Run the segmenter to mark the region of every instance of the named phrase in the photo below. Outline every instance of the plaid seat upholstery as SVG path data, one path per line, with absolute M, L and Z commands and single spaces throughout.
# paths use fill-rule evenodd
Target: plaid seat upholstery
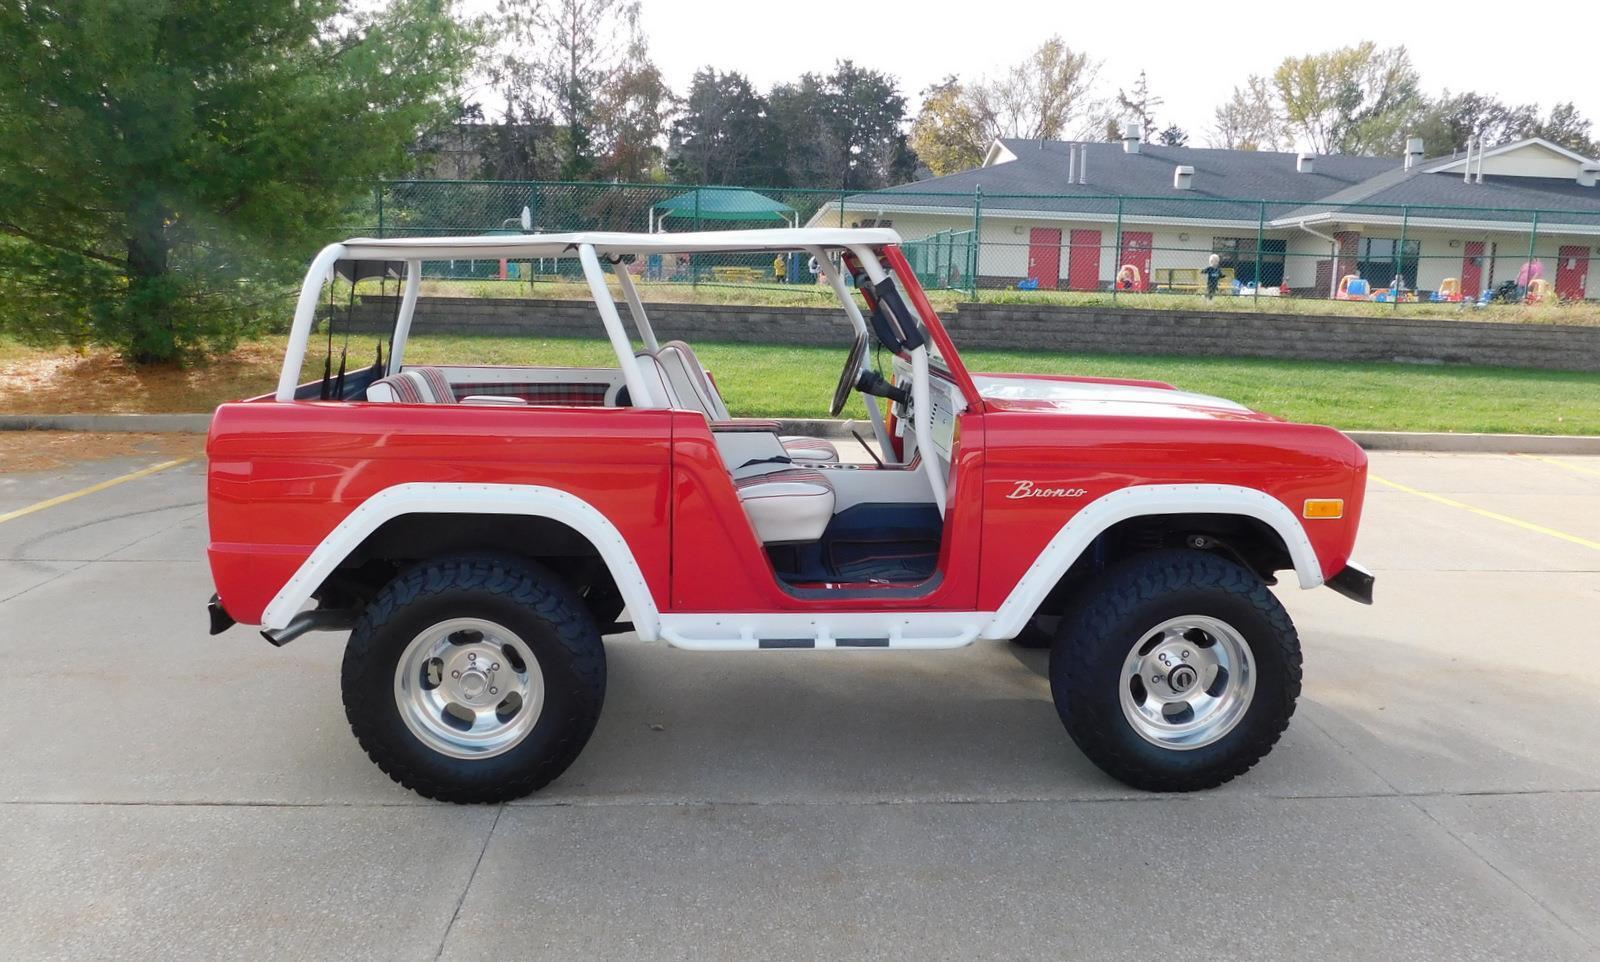
M 367 388 L 367 400 L 414 404 L 432 403 L 451 404 L 457 403 L 457 397 L 443 373 L 436 368 L 421 367 L 409 369 L 381 378 Z
M 609 386 L 603 383 L 491 382 L 487 383 L 453 385 L 457 400 L 468 396 L 503 396 L 520 398 L 534 405 L 573 406 L 604 406 Z

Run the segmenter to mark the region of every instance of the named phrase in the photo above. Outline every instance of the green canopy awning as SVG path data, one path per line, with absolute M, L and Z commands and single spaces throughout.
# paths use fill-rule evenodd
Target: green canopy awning
M 796 215 L 794 208 L 750 190 L 739 188 L 699 188 L 653 205 L 656 221 L 664 217 L 698 217 L 702 221 L 776 221 L 792 223 Z

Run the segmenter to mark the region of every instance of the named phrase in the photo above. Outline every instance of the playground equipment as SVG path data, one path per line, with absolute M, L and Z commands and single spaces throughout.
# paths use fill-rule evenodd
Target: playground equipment
M 1345 300 L 1370 300 L 1372 295 L 1369 283 L 1358 275 L 1350 274 L 1341 276 L 1334 299 Z
M 1414 291 L 1401 290 L 1397 292 L 1388 288 L 1381 288 L 1373 291 L 1370 298 L 1372 301 L 1384 303 L 1393 303 L 1397 301 L 1403 303 L 1412 303 L 1418 301 L 1418 294 Z

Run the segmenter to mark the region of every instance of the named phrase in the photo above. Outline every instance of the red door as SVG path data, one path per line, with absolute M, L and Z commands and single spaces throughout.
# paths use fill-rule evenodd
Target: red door
M 1097 230 L 1073 229 L 1070 234 L 1068 282 L 1069 290 L 1098 290 L 1100 281 L 1100 262 L 1101 256 L 1100 243 L 1101 233 Z
M 1464 252 L 1461 273 L 1461 291 L 1465 300 L 1476 300 L 1483 289 L 1483 279 L 1482 270 L 1486 244 L 1482 241 L 1467 241 L 1464 245 Z
M 1153 239 L 1152 232 L 1123 232 L 1122 237 L 1122 250 L 1118 263 L 1117 288 L 1121 290 L 1148 291 L 1150 286 Z
M 1030 242 L 1028 264 L 1028 277 L 1036 282 L 1040 289 L 1055 289 L 1059 286 L 1060 270 L 1060 254 L 1062 235 L 1061 229 L 1041 228 L 1032 228 L 1030 232 Z
M 1554 285 L 1557 297 L 1563 300 L 1579 301 L 1585 298 L 1587 275 L 1591 250 L 1588 246 L 1560 246 L 1557 269 Z

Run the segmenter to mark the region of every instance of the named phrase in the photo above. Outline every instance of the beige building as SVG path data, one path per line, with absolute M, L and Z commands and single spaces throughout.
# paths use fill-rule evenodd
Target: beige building
M 1397 276 L 1403 289 L 1426 297 L 1458 290 L 1469 296 L 1539 276 L 1553 292 L 1566 299 L 1600 298 L 1600 192 L 1597 161 L 1537 138 L 1451 156 L 1427 158 L 1414 138 L 1402 157 L 1360 157 L 1157 146 L 1142 142 L 1135 131 L 1122 143 L 999 140 L 979 169 L 843 199 L 843 222 L 892 226 L 909 241 L 925 240 L 943 282 L 998 287 L 1088 290 L 1195 290 L 1211 255 L 1217 254 L 1229 289 L 1293 296 L 1331 296 L 1357 278 L 1369 292 L 1390 288 Z M 842 215 L 837 201 L 817 212 L 811 223 L 837 223 Z

